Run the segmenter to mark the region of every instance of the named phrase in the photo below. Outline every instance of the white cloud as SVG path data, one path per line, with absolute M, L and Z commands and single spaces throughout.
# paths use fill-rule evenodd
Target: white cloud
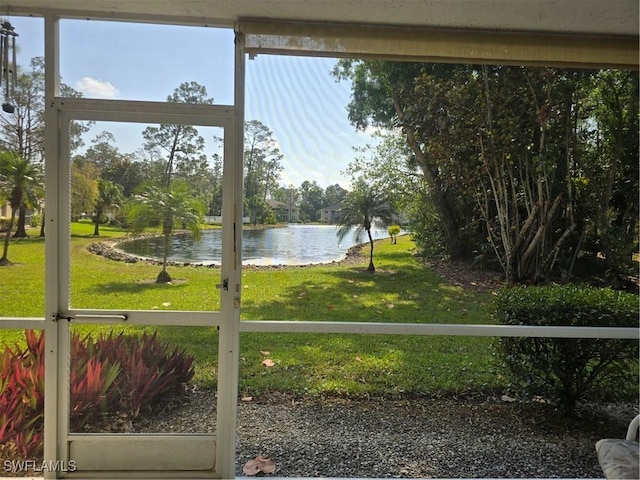
M 119 91 L 114 85 L 109 82 L 96 79 L 89 77 L 83 77 L 75 83 L 75 88 L 83 93 L 87 97 L 96 98 L 113 99 L 117 98 Z

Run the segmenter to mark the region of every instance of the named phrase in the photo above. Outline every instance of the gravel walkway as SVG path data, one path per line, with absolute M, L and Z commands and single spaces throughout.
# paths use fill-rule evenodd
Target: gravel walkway
M 338 399 L 314 399 L 300 400 L 284 396 L 240 402 L 238 408 L 237 453 L 237 474 L 241 476 L 243 463 L 259 455 L 274 458 L 278 470 L 271 476 L 292 477 L 486 478 L 603 478 L 593 446 L 599 438 L 625 436 L 627 422 L 639 411 L 636 405 L 587 406 L 580 409 L 576 418 L 565 419 L 547 405 L 511 403 L 494 398 L 474 399 L 350 400 Z M 211 391 L 192 392 L 190 401 L 158 421 L 137 430 L 148 432 L 215 431 L 215 396 Z

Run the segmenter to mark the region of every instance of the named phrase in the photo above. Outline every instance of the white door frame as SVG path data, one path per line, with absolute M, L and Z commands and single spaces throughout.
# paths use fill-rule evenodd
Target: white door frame
M 59 18 L 48 15 L 45 19 L 45 156 L 46 227 L 45 376 L 45 435 L 44 458 L 46 462 L 59 462 L 63 466 L 74 462 L 78 472 L 44 472 L 46 478 L 69 478 L 90 476 L 96 478 L 160 478 L 164 476 L 174 478 L 233 478 L 235 468 L 235 439 L 238 378 L 242 220 L 242 180 L 243 106 L 193 105 L 176 103 L 64 98 L 59 97 Z M 224 128 L 223 215 L 221 277 L 220 308 L 220 312 L 146 311 L 75 309 L 70 307 L 70 207 L 70 179 L 69 123 L 73 120 L 182 124 Z M 124 323 L 136 325 L 170 325 L 215 326 L 219 328 L 218 389 L 216 434 L 144 435 L 76 434 L 68 432 L 69 396 L 70 323 Z M 243 57 L 236 41 L 236 102 L 244 102 Z

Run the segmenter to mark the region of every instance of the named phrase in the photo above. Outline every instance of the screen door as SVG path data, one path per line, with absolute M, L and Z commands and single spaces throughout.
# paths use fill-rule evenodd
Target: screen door
M 235 375 L 217 360 L 220 349 L 228 349 L 228 330 L 239 302 L 233 298 L 238 260 L 240 225 L 236 225 L 235 128 L 233 109 L 217 106 L 110 101 L 66 99 L 59 103 L 60 146 L 57 169 L 58 205 L 50 221 L 56 222 L 58 238 L 58 311 L 56 318 L 59 353 L 58 427 L 60 455 L 71 467 L 66 476 L 82 475 L 111 476 L 136 474 L 175 477 L 221 477 L 217 464 L 220 423 L 228 425 L 229 412 L 221 411 L 219 379 Z M 73 147 L 74 131 L 84 126 L 97 134 L 89 146 L 81 151 Z M 121 151 L 117 134 L 141 138 L 137 151 Z

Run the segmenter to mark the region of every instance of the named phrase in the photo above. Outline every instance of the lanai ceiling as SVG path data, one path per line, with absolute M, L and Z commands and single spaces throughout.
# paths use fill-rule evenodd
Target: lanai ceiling
M 230 25 L 239 20 L 262 20 L 303 21 L 379 25 L 455 28 L 481 30 L 496 30 L 638 37 L 639 25 L 639 8 L 637 0 L 0 0 L 0 13 L 41 15 L 54 10 L 61 15 L 101 18 L 127 18 L 211 25 Z

